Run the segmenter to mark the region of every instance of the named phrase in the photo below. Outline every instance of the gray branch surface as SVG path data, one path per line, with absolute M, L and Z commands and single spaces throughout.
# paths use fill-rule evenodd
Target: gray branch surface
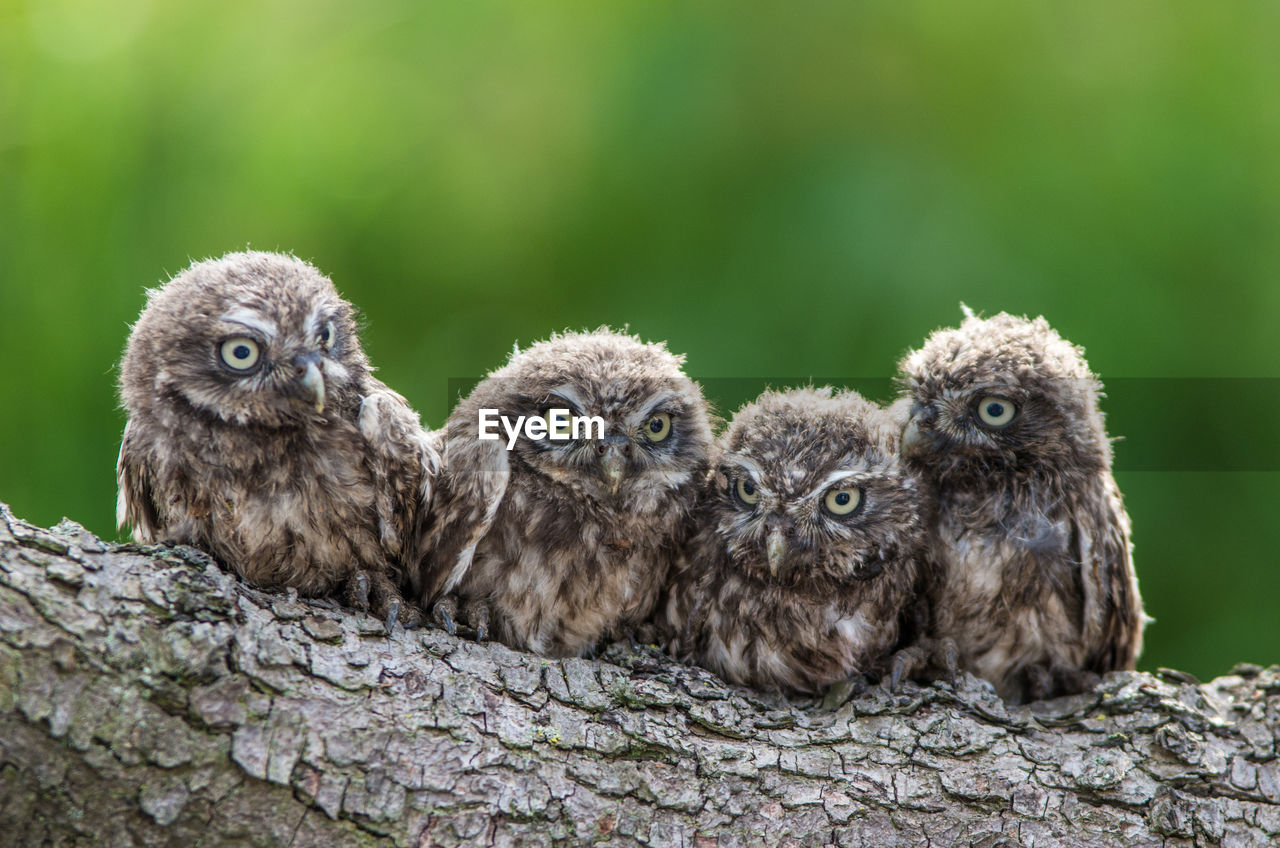
M 709 673 L 616 645 L 599 660 L 549 660 L 429 629 L 386 635 L 380 622 L 354 612 L 249 589 L 191 548 L 141 549 L 104 543 L 69 520 L 48 531 L 21 522 L 0 504 L 0 845 L 378 846 L 603 844 L 672 846 L 759 845 L 990 845 L 1079 846 L 1273 845 L 1280 841 L 1280 669 L 1248 666 L 1204 686 L 1179 673 L 1110 675 L 1095 693 L 1027 708 L 1008 708 L 975 678 L 891 695 L 877 687 L 840 706 L 792 703 L 728 686 Z

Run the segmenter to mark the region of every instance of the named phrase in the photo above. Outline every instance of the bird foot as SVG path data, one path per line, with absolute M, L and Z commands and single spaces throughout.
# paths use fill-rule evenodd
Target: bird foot
M 446 596 L 435 603 L 432 608 L 432 615 L 437 625 L 443 629 L 451 636 L 455 636 L 457 631 L 456 621 L 458 610 L 456 599 L 451 596 Z
M 489 640 L 491 611 L 489 605 L 483 602 L 474 601 L 466 605 L 465 613 L 467 621 L 474 629 L 476 641 L 485 642 Z
M 854 698 L 866 692 L 868 688 L 867 678 L 862 673 L 854 673 L 850 677 L 832 684 L 824 694 L 821 709 L 831 711 L 836 710 Z
M 414 606 L 406 602 L 395 585 L 385 573 L 360 569 L 347 581 L 347 604 L 365 614 L 371 613 L 383 622 L 389 635 L 397 621 L 407 630 L 421 625 L 421 614 Z
M 917 679 L 917 675 L 926 669 L 929 663 L 930 654 L 926 647 L 918 644 L 897 651 L 891 658 L 888 688 L 891 693 L 896 694 L 901 691 L 903 680 Z

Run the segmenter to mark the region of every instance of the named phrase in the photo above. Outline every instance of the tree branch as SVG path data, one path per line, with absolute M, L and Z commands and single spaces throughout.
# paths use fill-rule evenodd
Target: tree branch
M 1013 844 L 1044 846 L 1270 845 L 1280 838 L 1280 668 L 1242 667 L 1205 686 L 1182 674 L 1113 674 L 1092 694 L 1024 708 L 1009 708 L 974 678 L 891 696 L 876 688 L 836 708 L 799 704 L 727 686 L 708 673 L 615 645 L 600 660 L 546 660 L 493 644 L 480 645 L 431 629 L 385 635 L 380 622 L 330 605 L 262 593 L 246 587 L 195 550 L 107 545 L 68 520 L 48 531 L 17 520 L 0 504 L 0 843 L 19 845 L 532 845 L 599 843 L 655 846 Z

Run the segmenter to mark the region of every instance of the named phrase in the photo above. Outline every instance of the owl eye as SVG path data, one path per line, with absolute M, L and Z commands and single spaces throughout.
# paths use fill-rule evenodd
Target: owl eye
M 979 423 L 985 427 L 998 429 L 1008 425 L 1017 414 L 1017 407 L 1011 400 L 998 396 L 985 396 L 979 402 L 977 408 Z
M 651 442 L 658 443 L 669 437 L 672 428 L 671 417 L 668 413 L 655 413 L 645 424 L 643 430 L 645 436 Z
M 334 338 L 336 334 L 334 329 L 333 322 L 329 320 L 319 332 L 319 340 L 324 348 L 328 350 L 332 348 Z
M 260 355 L 259 344 L 250 337 L 233 337 L 222 342 L 220 349 L 220 355 L 223 362 L 226 366 L 236 372 L 247 373 L 255 369 L 259 363 Z
M 861 489 L 853 487 L 828 490 L 824 498 L 824 505 L 827 511 L 833 515 L 840 516 L 847 516 L 853 514 L 861 505 L 863 498 Z
M 736 482 L 734 491 L 738 499 L 743 503 L 747 505 L 755 505 L 759 499 L 759 493 L 754 483 L 749 479 L 745 477 L 740 477 Z

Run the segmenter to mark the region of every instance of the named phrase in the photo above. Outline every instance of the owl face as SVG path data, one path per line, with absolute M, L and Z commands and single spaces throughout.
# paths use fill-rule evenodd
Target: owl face
M 340 298 L 330 281 L 304 261 L 278 254 L 247 252 L 195 264 L 149 297 L 148 305 L 135 328 L 122 369 L 125 400 L 130 409 L 151 404 L 192 409 L 237 425 L 254 425 L 277 428 L 320 417 L 335 404 L 349 401 L 362 377 L 368 374 L 368 362 L 360 347 L 352 307 Z
M 1060 465 L 1072 460 L 1090 468 L 1109 462 L 1109 449 L 1096 399 L 1101 387 L 1086 365 L 1079 349 L 1062 339 L 1041 317 L 1031 321 L 1002 313 L 986 320 L 969 315 L 960 328 L 935 332 L 920 350 L 909 353 L 901 363 L 900 374 L 909 418 L 903 437 L 903 450 L 918 461 L 924 461 L 941 477 L 1025 470 L 1046 463 Z
M 704 473 L 712 440 L 708 409 L 699 387 L 681 372 L 682 360 L 661 345 L 644 343 L 635 338 L 604 329 L 595 332 L 557 336 L 515 355 L 506 367 L 495 373 L 505 390 L 504 417 L 548 417 L 551 409 L 567 410 L 578 419 L 601 418 L 604 427 L 583 425 L 578 437 L 565 440 L 520 437 L 511 453 L 530 470 L 602 503 L 629 503 L 642 509 Z
M 886 562 L 917 546 L 922 532 L 916 478 L 898 463 L 896 430 L 882 410 L 854 393 L 824 388 L 769 392 L 741 409 L 722 438 L 723 451 L 710 480 L 708 510 L 730 559 L 747 574 L 767 583 L 796 588 L 868 579 L 880 573 Z

